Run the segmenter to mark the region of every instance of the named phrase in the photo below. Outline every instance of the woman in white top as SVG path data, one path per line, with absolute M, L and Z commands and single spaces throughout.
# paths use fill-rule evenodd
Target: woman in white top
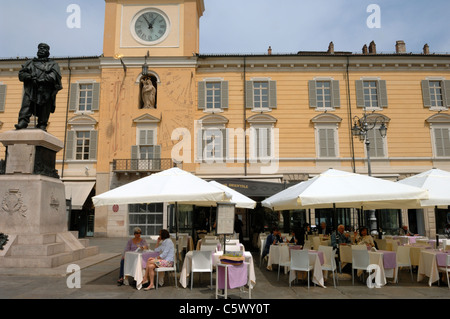
M 172 267 L 174 263 L 174 245 L 167 230 L 164 229 L 160 231 L 160 235 L 157 241 L 156 248 L 153 250 L 156 252 L 161 252 L 157 258 L 152 258 L 152 257 L 147 260 L 146 269 L 142 284 L 145 285 L 149 280 L 150 282 L 148 287 L 144 288 L 146 291 L 154 288 L 154 276 L 155 272 L 154 269 L 158 267 Z
M 355 237 L 355 243 L 358 245 L 365 245 L 369 247 L 375 247 L 375 244 L 372 236 L 368 234 L 368 228 L 366 227 L 361 227 L 359 231 L 359 235 Z

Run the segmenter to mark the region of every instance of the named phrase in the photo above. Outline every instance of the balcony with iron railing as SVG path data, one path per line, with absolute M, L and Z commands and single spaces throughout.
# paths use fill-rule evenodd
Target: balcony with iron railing
M 174 160 L 170 159 L 114 159 L 112 164 L 113 164 L 112 168 L 113 172 L 118 173 L 134 173 L 153 172 L 157 172 L 165 170 L 177 166 L 173 161 Z

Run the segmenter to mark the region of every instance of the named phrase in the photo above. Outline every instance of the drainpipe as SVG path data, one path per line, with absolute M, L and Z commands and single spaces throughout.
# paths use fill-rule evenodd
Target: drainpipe
M 246 119 L 246 99 L 247 95 L 246 84 L 246 58 L 244 55 L 244 60 L 243 81 L 244 93 L 243 114 L 243 119 L 244 139 L 244 176 L 247 176 L 247 140 Z
M 350 89 L 349 68 L 349 57 L 348 55 L 346 56 L 347 60 L 346 70 L 347 90 L 347 101 L 348 113 L 349 121 L 350 141 L 352 162 L 352 164 L 353 173 L 356 173 L 355 160 L 354 147 L 354 143 L 352 134 L 351 130 L 352 126 L 352 115 L 351 108 Z

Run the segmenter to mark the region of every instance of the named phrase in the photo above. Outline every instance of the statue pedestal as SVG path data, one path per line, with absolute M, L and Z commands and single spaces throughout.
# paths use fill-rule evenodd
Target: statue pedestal
M 0 176 L 0 232 L 8 235 L 8 242 L 0 252 L 0 267 L 55 267 L 84 258 L 98 254 L 98 247 L 89 247 L 86 240 L 80 241 L 73 233 L 68 231 L 68 218 L 66 209 L 65 188 L 55 169 L 56 153 L 63 148 L 63 143 L 51 134 L 39 129 L 24 129 L 0 133 L 0 141 L 7 148 L 5 174 Z

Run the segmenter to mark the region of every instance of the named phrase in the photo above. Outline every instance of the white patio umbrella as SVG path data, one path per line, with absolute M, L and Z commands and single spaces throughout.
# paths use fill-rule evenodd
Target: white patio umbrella
M 256 201 L 253 200 L 231 188 L 215 181 L 210 181 L 209 183 L 223 190 L 227 193 L 231 194 L 232 197 L 231 197 L 230 201 L 236 204 L 235 207 L 240 208 L 254 209 L 256 205 Z
M 290 187 L 262 201 L 263 206 L 276 210 L 300 209 L 309 208 L 363 208 L 368 210 L 372 209 L 393 208 L 391 209 L 413 208 L 420 204 L 420 200 L 428 199 L 428 192 L 423 189 L 378 178 L 332 169 L 330 169 L 325 172 L 309 180 Z
M 427 189 L 429 194 L 429 198 L 420 201 L 420 207 L 428 207 L 445 206 L 445 209 L 450 203 L 450 172 L 439 169 L 434 168 L 429 170 L 413 176 L 404 179 L 397 182 L 404 185 L 408 185 L 422 188 Z
M 229 200 L 232 196 L 223 190 L 192 174 L 178 168 L 171 168 L 148 176 L 93 197 L 93 202 L 96 207 L 108 205 L 121 204 L 146 203 L 157 203 L 162 202 L 175 204 L 175 212 L 176 220 L 178 220 L 178 203 L 197 205 L 215 205 L 217 202 Z M 178 238 L 178 222 L 176 232 Z
M 190 173 L 178 168 L 172 168 L 134 181 L 93 197 L 93 202 L 96 207 L 108 205 L 120 204 L 143 203 L 153 203 L 158 202 L 192 204 L 194 205 L 201 204 L 214 205 L 219 201 L 225 201 L 230 199 L 232 196 L 225 191 Z

